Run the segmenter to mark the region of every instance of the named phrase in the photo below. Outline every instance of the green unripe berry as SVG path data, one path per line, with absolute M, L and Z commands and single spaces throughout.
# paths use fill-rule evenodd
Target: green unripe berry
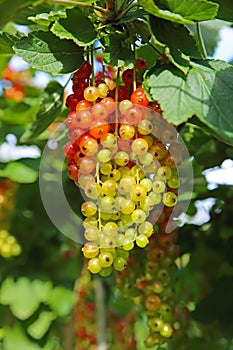
M 89 260 L 88 265 L 88 269 L 91 273 L 96 274 L 100 272 L 102 268 L 102 265 L 101 267 L 100 262 L 98 258 L 93 258 Z
M 115 270 L 120 271 L 121 271 L 125 269 L 127 265 L 126 259 L 125 259 L 122 257 L 116 257 L 118 258 L 114 259 L 114 261 L 113 265 Z

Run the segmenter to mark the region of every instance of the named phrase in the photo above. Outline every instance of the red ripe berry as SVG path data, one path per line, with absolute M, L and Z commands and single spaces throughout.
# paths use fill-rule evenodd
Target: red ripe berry
M 75 94 L 70 94 L 66 99 L 66 107 L 72 111 L 75 111 L 76 110 L 76 106 L 79 100 Z
M 131 152 L 131 142 L 128 140 L 124 140 L 126 139 L 119 138 L 118 141 L 118 146 L 119 150 L 129 153 L 127 152 Z
M 90 131 L 90 135 L 94 137 L 95 138 L 100 138 L 102 137 L 110 131 L 110 124 L 105 122 L 99 121 L 95 121 L 91 124 Z
M 86 305 L 88 311 L 92 313 L 96 311 L 95 310 L 96 308 L 94 303 L 92 302 L 88 302 Z
M 91 173 L 95 168 L 95 164 L 94 160 L 86 156 L 84 157 L 80 157 L 77 161 L 77 166 L 79 169 L 80 173 L 84 174 L 82 175 L 87 175 Z
M 95 138 L 94 138 L 88 134 L 85 134 L 81 139 L 79 145 L 81 152 L 85 155 L 92 156 L 97 153 L 98 149 L 98 144 Z
M 76 127 L 84 129 L 86 129 L 90 127 L 92 120 L 92 116 L 90 111 L 86 109 L 81 109 L 76 112 Z
M 74 160 L 75 164 L 75 165 L 80 164 L 80 162 L 85 156 L 82 152 L 78 150 L 74 156 L 73 162 Z
M 142 119 L 143 115 L 140 109 L 135 106 L 128 109 L 125 114 L 125 118 L 128 123 L 132 125 L 137 125 Z
M 83 94 L 86 87 L 88 87 L 88 86 L 87 82 L 83 81 L 76 80 L 73 82 L 72 89 L 73 91 L 76 96 L 80 98 L 83 98 Z
M 79 170 L 76 164 L 70 164 L 68 167 L 68 174 L 69 178 L 75 181 L 77 181 L 79 176 Z
M 131 95 L 130 99 L 132 103 L 137 104 L 144 106 L 148 106 L 149 102 L 149 101 L 144 90 L 144 89 L 140 88 L 142 89 L 138 89 L 134 91 Z
M 66 157 L 70 159 L 74 158 L 75 153 L 78 151 L 78 145 L 76 143 L 69 141 L 69 143 L 68 141 L 64 147 L 64 153 Z
M 91 103 L 90 102 L 83 99 L 78 102 L 76 107 L 76 111 L 86 109 L 90 107 L 91 107 Z
M 146 65 L 146 60 L 142 58 L 138 58 L 137 60 L 136 58 L 136 69 L 139 70 L 144 70 L 146 68 L 147 64 Z
M 104 62 L 103 61 L 102 53 L 97 53 L 96 58 L 96 60 L 100 63 Z
M 95 80 L 95 86 L 97 86 L 102 83 L 106 84 L 105 83 L 105 81 L 100 77 L 96 77 Z
M 154 102 L 151 106 L 152 109 L 156 112 L 160 114 L 162 114 L 162 111 L 159 103 L 158 102 Z
M 98 103 L 94 105 L 91 110 L 92 116 L 94 119 L 95 120 L 103 120 L 107 118 L 108 116 L 108 110 L 106 106 L 102 103 L 103 104 Z
M 83 80 L 88 79 L 92 72 L 92 67 L 90 63 L 88 61 L 84 61 L 81 67 L 74 73 L 73 78 L 74 79 L 79 78 L 77 79 Z
M 80 328 L 78 329 L 77 329 L 76 333 L 79 338 L 86 338 L 87 334 L 85 328 Z
M 134 77 L 134 73 L 133 69 L 126 69 L 122 74 L 122 81 L 127 85 L 132 85 L 133 83 Z
M 69 113 L 66 118 L 66 125 L 71 129 L 76 128 L 76 113 L 77 112 L 73 111 Z
M 80 137 L 86 132 L 82 129 L 80 128 L 77 128 L 73 129 L 69 129 L 68 134 L 69 139 L 74 142 L 79 141 Z
M 115 100 L 111 97 L 107 97 L 103 98 L 100 102 L 101 104 L 105 104 L 104 105 L 107 109 L 109 114 L 113 113 L 115 111 L 116 105 Z
M 123 100 L 128 98 L 128 94 L 129 95 L 127 86 L 123 85 L 120 85 L 118 89 L 118 102 L 122 101 Z

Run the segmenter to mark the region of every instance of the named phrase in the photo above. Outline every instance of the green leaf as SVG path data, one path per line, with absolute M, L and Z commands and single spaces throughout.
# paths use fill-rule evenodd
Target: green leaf
M 176 55 L 177 53 L 181 51 L 185 54 L 189 56 L 196 57 L 200 57 L 200 55 L 194 38 L 191 33 L 187 27 L 183 25 L 170 22 L 166 20 L 158 19 L 155 20 L 153 17 L 150 17 L 150 22 L 151 28 L 155 36 L 158 41 L 167 45 L 170 49 L 172 54 Z
M 233 11 L 232 0 L 211 0 L 220 5 L 219 8 L 218 15 L 217 13 L 217 18 L 224 19 L 222 20 L 229 21 L 233 22 Z
M 22 328 L 18 325 L 11 328 L 6 328 L 6 332 L 4 337 L 3 340 L 3 346 L 4 350 L 10 350 L 14 349 L 21 350 L 41 350 L 43 349 L 36 344 L 30 341 L 26 336 Z
M 174 125 L 178 125 L 186 121 L 195 114 L 214 136 L 226 143 L 233 145 L 233 117 L 232 113 L 233 107 L 233 101 L 231 97 L 233 93 L 233 67 L 222 61 L 207 60 L 209 61 L 191 62 L 192 67 L 186 77 L 179 72 L 174 68 L 159 71 L 151 76 L 147 83 L 150 88 L 150 92 L 153 98 L 160 103 L 165 118 Z
M 200 24 L 201 30 L 202 35 L 204 43 L 208 56 L 213 56 L 214 54 L 215 49 L 220 39 L 220 37 L 219 32 L 222 27 L 226 25 L 226 22 L 218 20 L 209 20 L 211 21 L 207 21 Z M 195 33 L 194 35 L 197 37 L 196 34 L 196 26 L 192 25 L 188 26 L 190 27 L 191 31 Z M 199 44 L 197 39 L 197 45 Z
M 13 181 L 20 183 L 32 183 L 36 181 L 38 177 L 38 172 L 27 166 L 19 162 L 10 162 L 3 168 L 5 169 L 0 169 L 0 177 L 5 177 L 10 179 Z
M 202 123 L 206 125 L 214 135 L 222 141 L 227 143 L 233 146 L 233 116 L 232 112 L 233 108 L 233 100 L 231 97 L 233 94 L 233 67 L 225 62 L 223 61 L 200 61 L 200 63 L 192 63 L 193 68 L 190 72 L 189 79 L 190 92 L 192 97 L 192 102 L 195 107 L 195 113 Z
M 57 81 L 50 81 L 42 94 L 40 101 L 40 109 L 36 115 L 36 119 L 29 130 L 26 130 L 24 134 L 22 135 L 20 140 L 23 142 L 30 139 L 34 138 L 41 134 L 54 120 L 58 116 L 61 111 L 63 101 L 63 97 L 64 89 Z
M 88 17 L 82 14 L 79 9 L 75 9 L 67 10 L 67 17 L 58 21 L 52 26 L 51 31 L 61 39 L 70 39 L 74 41 L 77 45 L 81 46 L 85 46 L 90 44 L 94 42 L 97 38 L 97 34 L 95 28 L 93 24 Z
M 3 56 L 11 56 L 14 54 L 14 50 L 12 48 L 13 44 L 15 43 L 16 37 L 8 33 L 2 32 L 0 32 L 0 55 Z
M 218 5 L 215 3 L 210 1 L 204 0 L 175 0 L 177 1 L 171 0 L 162 0 L 161 3 L 166 6 L 168 10 L 177 14 L 179 14 L 186 19 L 188 19 L 194 21 L 203 21 L 213 19 L 217 15 L 218 9 Z
M 75 298 L 74 292 L 61 286 L 59 286 L 54 288 L 48 301 L 48 304 L 55 313 L 60 317 L 65 317 L 69 315 L 72 310 L 74 306 Z
M 156 19 L 152 16 L 150 16 L 150 23 L 152 31 L 159 42 L 165 44 L 169 47 L 172 58 L 168 55 L 174 64 L 186 74 L 189 68 L 189 58 L 186 56 L 200 57 L 200 55 L 194 38 L 186 26 L 161 19 Z
M 37 100 L 31 100 L 27 99 L 27 102 L 34 102 L 34 105 L 33 103 L 29 104 L 24 102 L 18 103 L 10 101 L 11 102 L 7 101 L 2 97 L 0 97 L 0 121 L 2 121 L 7 124 L 15 124 L 19 125 L 28 123 L 32 122 L 39 108 L 39 104 Z
M 103 57 L 104 63 L 110 65 L 114 66 L 118 66 L 118 67 L 132 63 L 134 63 L 135 59 L 133 51 L 132 52 L 129 48 L 129 44 L 128 46 L 126 40 L 127 39 L 126 35 L 122 33 L 116 33 L 108 37 L 104 37 L 105 50 L 103 54 Z
M 31 337 L 32 336 L 35 339 L 39 340 L 40 339 L 46 334 L 49 329 L 51 325 L 51 324 L 56 317 L 53 312 L 46 311 L 42 311 L 44 312 L 41 312 L 37 320 L 32 323 L 27 329 L 27 331 Z
M 136 338 L 137 344 L 137 349 L 139 350 L 143 350 L 145 349 L 145 345 L 144 341 L 145 339 L 149 334 L 149 329 L 147 325 L 147 319 L 145 315 L 144 315 L 136 321 L 134 326 L 134 330 Z M 152 350 L 156 349 L 156 347 L 155 345 L 152 349 Z
M 36 13 L 36 15 L 34 16 L 28 16 L 28 19 L 40 25 L 44 25 L 47 26 L 52 22 L 59 20 L 61 18 L 66 18 L 66 14 L 65 10 L 58 10 L 56 11 L 51 11 L 48 13 Z
M 188 120 L 194 113 L 194 111 L 191 103 L 192 97 L 187 92 L 187 84 L 185 76 L 179 70 L 174 67 L 170 67 L 170 69 L 163 70 L 162 73 L 154 74 L 150 77 L 148 81 L 148 85 L 150 88 L 150 92 L 154 100 L 159 102 L 163 111 L 163 115 L 171 124 L 178 125 Z
M 2 76 L 3 71 L 8 64 L 11 57 L 12 56 L 3 56 L 2 58 L 1 56 L 0 65 L 0 76 Z
M 136 50 L 136 54 L 137 58 L 142 58 L 142 57 L 146 60 L 147 66 L 148 69 L 154 65 L 155 65 L 156 61 L 160 56 L 150 45 L 146 44 L 142 45 L 140 45 Z M 161 51 L 163 52 L 163 48 L 164 47 L 160 46 Z
M 24 277 L 20 277 L 16 282 L 11 278 L 6 279 L 2 284 L 0 298 L 2 305 L 9 305 L 13 315 L 21 320 L 25 320 L 29 318 L 38 308 L 40 304 L 40 299 L 39 295 L 34 292 L 32 285 L 29 279 Z
M 72 72 L 76 70 L 78 66 L 82 64 L 83 58 L 83 50 L 70 40 L 62 40 L 50 32 L 38 31 L 36 32 L 29 33 L 28 37 L 24 37 L 15 44 L 13 48 L 16 54 L 20 56 L 27 62 L 35 69 L 44 71 L 52 74 L 53 75 L 63 74 Z
M 9 1 L 7 0 L 0 0 L 0 29 L 2 29 L 6 24 L 12 20 L 15 14 L 16 13 L 17 13 L 23 3 L 25 3 L 25 0 L 14 0 L 14 4 L 11 6 L 9 6 Z
M 138 19 L 139 18 L 141 18 L 145 16 L 146 12 L 142 9 L 134 9 L 132 10 L 127 12 L 127 14 L 120 19 L 119 23 L 124 23 L 131 22 Z
M 223 333 L 226 336 L 232 337 L 233 327 L 231 320 L 232 315 L 228 311 L 233 309 L 232 289 L 233 287 L 233 277 L 225 277 L 218 280 L 218 283 L 212 293 L 208 295 L 198 304 L 196 309 L 193 313 L 193 316 L 196 320 L 207 323 L 211 323 L 217 320 Z
M 148 22 L 140 20 L 135 20 L 131 22 L 129 27 L 128 30 L 132 36 L 137 35 L 135 36 L 140 36 L 142 40 L 142 42 L 147 43 L 148 43 L 151 37 L 151 31 Z
M 173 22 L 184 24 L 189 24 L 193 22 L 189 19 L 186 19 L 179 14 L 173 13 L 167 10 L 163 10 L 156 6 L 153 0 L 138 0 L 139 3 L 143 8 L 146 11 L 150 14 L 155 15 L 153 16 L 169 20 Z
M 52 11 L 54 5 L 51 3 L 45 3 L 46 2 L 33 6 L 29 6 L 21 8 L 17 13 L 15 13 L 13 18 L 14 22 L 15 23 L 21 25 L 32 25 L 31 20 L 29 20 L 29 17 L 33 17 L 41 13 L 47 13 L 51 11 Z

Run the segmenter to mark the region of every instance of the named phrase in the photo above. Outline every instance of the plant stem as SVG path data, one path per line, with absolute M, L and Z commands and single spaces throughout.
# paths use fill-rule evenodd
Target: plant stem
M 138 7 L 142 6 L 138 3 L 132 3 L 127 7 L 126 7 L 116 19 L 116 21 L 119 20 L 124 17 L 127 13 L 129 11 L 134 7 Z
M 135 41 L 133 45 L 134 57 L 134 61 L 135 59 L 133 70 L 133 91 L 137 90 L 136 89 L 136 62 L 135 64 L 136 60 L 136 48 Z
M 119 87 L 120 73 L 120 69 L 118 66 L 117 73 L 116 81 L 115 96 L 116 107 L 115 114 L 115 136 L 118 137 L 118 124 L 119 120 L 118 109 L 118 91 Z
M 97 335 L 98 341 L 97 350 L 107 350 L 106 335 L 106 321 L 105 314 L 106 316 L 105 304 L 105 296 L 103 284 L 101 280 L 96 278 L 95 283 L 95 289 L 96 309 L 97 329 Z
M 149 47 L 150 46 L 162 57 L 163 57 L 163 53 L 161 52 L 159 52 L 161 51 L 157 49 L 153 44 L 149 42 L 148 45 L 149 43 Z
M 94 59 L 94 45 L 93 43 L 91 50 L 91 57 L 92 73 L 92 85 L 95 86 L 95 74 Z
M 108 12 L 113 10 L 114 8 L 114 1 L 112 0 L 105 0 L 106 6 L 106 10 L 107 8 Z
M 85 7 L 93 9 L 103 13 L 107 13 L 109 12 L 108 9 L 105 9 L 99 6 L 94 5 L 83 2 L 76 1 L 72 0 L 44 0 L 44 2 L 49 2 L 61 4 L 67 5 L 71 5 Z
M 197 35 L 200 47 L 202 56 L 203 58 L 207 58 L 207 53 L 203 39 L 201 32 L 200 23 L 198 22 L 196 22 L 196 25 Z
M 100 166 L 98 161 L 97 160 L 96 167 L 96 172 L 95 176 L 96 178 L 96 182 L 99 186 L 100 185 L 100 181 L 99 170 Z M 101 232 L 102 227 L 101 214 L 100 206 L 98 204 L 98 227 Z

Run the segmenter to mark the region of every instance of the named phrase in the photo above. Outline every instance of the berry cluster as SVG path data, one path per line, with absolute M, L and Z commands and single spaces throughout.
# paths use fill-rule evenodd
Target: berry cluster
M 9 226 L 9 215 L 14 206 L 14 198 L 17 187 L 14 182 L 8 179 L 0 180 L 0 228 L 4 228 L 4 229 L 0 229 L 0 255 L 4 258 L 9 258 L 20 255 L 22 250 L 15 237 L 9 234 L 8 230 L 5 228 Z
M 66 123 L 69 128 L 68 135 L 70 141 L 65 145 L 64 152 L 68 160 L 68 175 L 80 188 L 86 201 L 82 204 L 81 211 L 85 218 L 83 222 L 85 243 L 82 250 L 85 257 L 89 259 L 88 268 L 94 274 L 99 273 L 103 276 L 109 276 L 113 269 L 120 271 L 126 267 L 129 252 L 135 245 L 141 248 L 146 247 L 154 231 L 152 222 L 156 221 L 164 206 L 171 209 L 176 205 L 179 182 L 177 166 L 181 162 L 180 155 L 180 146 L 177 140 L 177 132 L 160 116 L 158 103 L 150 103 L 142 87 L 131 92 L 136 74 L 133 69 L 126 69 L 121 76 L 124 85 L 117 84 L 114 100 L 107 84 L 103 83 L 87 86 L 92 70 L 91 66 L 86 60 L 81 67 L 73 76 L 73 93 L 67 97 L 67 106 L 71 110 L 66 119 Z M 120 87 L 125 87 L 128 92 L 121 96 Z
M 147 254 L 146 274 L 142 279 L 138 281 L 137 287 L 142 290 L 142 293 L 144 306 L 148 319 L 147 323 L 149 328 L 149 334 L 145 341 L 145 345 L 150 348 L 156 345 L 162 345 L 172 336 L 175 331 L 175 315 L 177 304 L 177 294 L 174 288 L 177 277 L 177 268 L 174 261 L 179 254 L 179 247 L 175 245 L 177 233 L 178 232 L 174 231 L 168 234 L 164 229 L 167 222 L 166 216 L 170 214 L 165 209 L 161 217 L 162 221 L 158 226 L 159 230 L 156 240 L 150 242 Z
M 6 81 L 11 83 L 11 86 L 8 86 L 4 89 L 3 94 L 6 99 L 13 100 L 17 102 L 21 102 L 24 100 L 25 96 L 25 89 L 22 83 L 22 80 L 21 73 L 16 71 L 12 68 L 8 66 L 3 70 L 2 78 Z
M 178 330 L 180 326 L 180 308 L 178 305 L 178 291 L 174 289 L 178 275 L 178 271 L 175 262 L 180 253 L 179 247 L 175 243 L 177 236 L 177 228 L 168 234 L 166 227 L 171 214 L 171 208 L 164 207 L 164 208 L 154 228 L 155 233 L 145 250 L 147 255 L 142 260 L 138 261 L 138 250 L 134 251 L 129 261 L 130 269 L 116 273 L 116 283 L 122 294 L 127 298 L 131 298 L 136 296 L 135 302 L 140 305 L 147 317 L 148 335 L 145 341 L 146 348 L 153 348 L 156 346 L 163 346 L 172 338 L 174 334 L 179 335 Z
M 10 235 L 8 231 L 4 229 L 3 229 L 1 230 L 0 231 L 0 256 L 2 256 L 4 258 L 9 258 L 20 255 L 22 250 L 16 239 L 13 235 Z
M 93 284 L 90 278 L 88 271 L 86 269 L 82 271 L 81 275 L 77 281 L 76 290 L 76 303 L 74 312 L 75 330 L 75 339 L 77 345 L 75 349 L 80 350 L 92 349 L 96 349 L 97 345 L 96 332 L 96 317 L 95 304 L 93 300 L 93 296 L 94 292 L 93 288 Z

